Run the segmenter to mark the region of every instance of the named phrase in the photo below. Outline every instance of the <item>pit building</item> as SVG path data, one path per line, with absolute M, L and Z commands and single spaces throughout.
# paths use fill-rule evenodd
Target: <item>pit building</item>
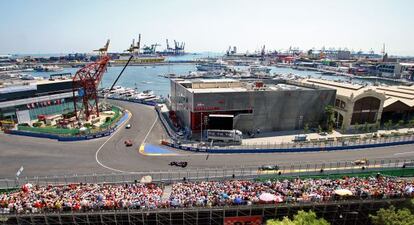
M 240 130 L 244 132 L 293 130 L 302 129 L 307 124 L 311 127 L 316 127 L 325 120 L 325 107 L 329 105 L 334 106 L 336 93 L 334 89 L 299 83 L 300 82 L 281 80 L 256 80 L 244 81 L 229 79 L 206 79 L 194 80 L 172 79 L 171 84 L 170 108 L 180 126 L 194 133 L 200 132 L 200 130 L 209 129 L 216 129 L 222 125 L 213 123 L 224 123 L 214 121 L 223 121 L 209 115 L 227 115 L 223 117 L 231 118 L 230 128 Z
M 73 103 L 72 78 L 70 74 L 58 74 L 54 75 L 51 75 L 50 79 L 31 79 L 29 80 L 17 78 L 0 79 L 0 120 L 5 120 L 12 121 L 16 123 L 29 123 L 30 120 L 36 119 L 38 115 L 49 115 L 65 113 L 73 111 Z

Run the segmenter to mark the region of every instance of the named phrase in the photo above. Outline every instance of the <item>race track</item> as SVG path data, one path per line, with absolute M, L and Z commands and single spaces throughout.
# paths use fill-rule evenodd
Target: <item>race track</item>
M 87 141 L 69 142 L 59 142 L 55 140 L 0 134 L 0 178 L 13 177 L 18 169 L 23 166 L 24 170 L 21 176 L 40 176 L 103 173 L 138 172 L 143 171 L 178 170 L 186 170 L 181 168 L 168 166 L 169 161 L 186 161 L 190 164 L 186 169 L 249 166 L 256 166 L 266 164 L 277 164 L 282 165 L 332 162 L 343 161 L 351 161 L 362 158 L 367 158 L 371 160 L 392 159 L 398 159 L 403 160 L 414 159 L 414 145 L 406 145 L 390 147 L 343 151 L 302 153 L 243 154 L 214 154 L 208 155 L 181 151 L 176 151 L 179 155 L 173 156 L 144 156 L 137 151 L 142 142 L 148 143 L 159 144 L 161 136 L 167 136 L 153 107 L 133 103 L 116 101 L 115 103 L 129 110 L 132 116 L 116 133 L 109 137 Z M 126 139 L 132 139 L 134 144 L 131 148 L 123 145 Z M 131 129 L 123 128 L 127 122 L 132 125 Z

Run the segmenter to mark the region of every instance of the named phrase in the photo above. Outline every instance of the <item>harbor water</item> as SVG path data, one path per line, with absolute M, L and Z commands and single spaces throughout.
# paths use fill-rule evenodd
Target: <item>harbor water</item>
M 169 78 L 162 77 L 164 76 L 162 75 L 171 74 L 185 75 L 192 71 L 196 71 L 196 67 L 195 64 L 188 64 L 174 63 L 174 61 L 185 60 L 190 60 L 200 55 L 191 55 L 189 56 L 182 56 L 168 60 L 171 64 L 139 66 L 128 66 L 119 80 L 116 85 L 132 88 L 136 88 L 138 91 L 151 90 L 157 95 L 162 96 L 167 96 L 170 92 L 170 85 Z M 330 80 L 356 83 L 359 84 L 371 84 L 375 83 L 392 84 L 398 84 L 398 82 L 390 81 L 355 78 L 350 79 L 349 77 L 334 75 L 324 75 L 316 71 L 296 70 L 291 68 L 277 67 L 272 67 L 271 73 L 282 74 L 293 74 L 302 77 L 320 78 Z M 118 66 L 114 67 L 108 67 L 107 71 L 104 75 L 101 86 L 104 87 L 109 87 L 115 80 L 123 68 L 122 66 Z M 58 72 L 36 72 L 34 71 L 29 73 L 34 76 L 49 78 L 50 74 L 55 74 Z M 64 70 L 58 73 L 68 73 L 75 74 L 80 68 L 64 68 Z

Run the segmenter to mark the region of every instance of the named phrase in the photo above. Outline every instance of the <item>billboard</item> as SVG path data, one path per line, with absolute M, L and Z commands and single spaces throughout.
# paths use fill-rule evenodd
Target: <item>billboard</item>
M 224 225 L 261 225 L 262 223 L 262 216 L 241 216 L 239 217 L 228 217 L 224 218 Z
M 213 114 L 210 114 L 208 118 L 208 129 L 219 130 L 233 130 L 233 120 L 234 116 L 232 115 Z
M 31 125 L 30 115 L 29 110 L 23 110 L 21 111 L 16 111 L 16 115 L 17 117 L 18 123 L 22 124 L 23 123 L 27 123 Z

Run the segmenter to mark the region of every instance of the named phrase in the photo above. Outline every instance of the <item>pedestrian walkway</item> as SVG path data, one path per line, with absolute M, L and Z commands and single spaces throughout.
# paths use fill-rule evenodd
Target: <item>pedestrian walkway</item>
M 293 143 L 295 138 L 299 134 L 303 134 L 303 131 L 285 131 L 281 132 L 272 132 L 260 134 L 258 137 L 253 138 L 249 138 L 243 139 L 243 145 L 253 145 L 258 144 L 256 145 L 276 144 L 280 144 Z M 342 134 L 335 130 L 330 134 L 326 133 L 321 134 L 317 133 L 307 133 L 307 140 L 313 141 L 322 140 L 333 140 L 338 138 L 355 137 L 370 137 L 373 133 L 377 133 L 379 136 L 384 134 L 389 135 L 393 133 L 406 133 L 413 132 L 413 129 L 405 128 L 400 129 L 386 130 L 378 130 L 377 132 L 373 132 L 356 134 Z

